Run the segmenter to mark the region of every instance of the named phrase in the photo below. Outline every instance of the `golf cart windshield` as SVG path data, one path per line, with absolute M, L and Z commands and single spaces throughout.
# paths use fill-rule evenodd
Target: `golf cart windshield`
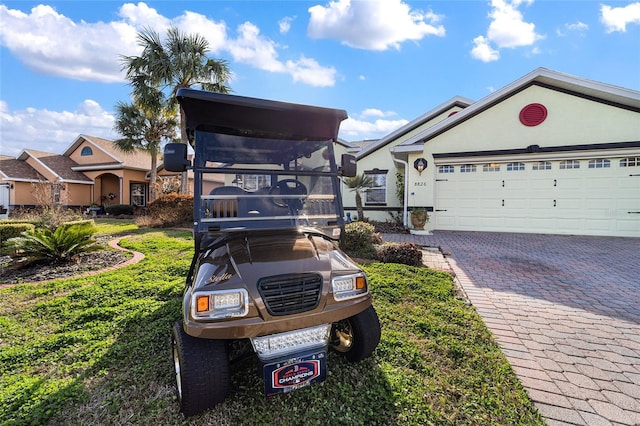
M 176 95 L 185 113 L 187 134 L 195 152 L 193 164 L 194 182 L 194 228 L 199 235 L 222 232 L 300 228 L 305 227 L 337 239 L 343 224 L 338 173 L 333 151 L 340 123 L 347 118 L 346 111 L 342 110 L 191 90 L 181 88 Z M 184 171 L 189 163 L 185 150 L 171 144 L 169 149 L 165 148 L 165 163 L 174 171 Z M 355 176 L 355 159 L 342 155 L 340 174 L 347 176 L 350 169 Z
M 332 141 L 304 141 L 267 139 L 215 133 L 197 129 L 195 139 L 198 153 L 194 170 L 202 194 L 198 211 L 200 225 L 206 227 L 207 231 L 242 230 L 259 230 L 279 228 L 304 227 L 315 228 L 332 236 L 333 231 L 327 228 L 338 226 L 338 208 L 337 167 L 334 161 Z

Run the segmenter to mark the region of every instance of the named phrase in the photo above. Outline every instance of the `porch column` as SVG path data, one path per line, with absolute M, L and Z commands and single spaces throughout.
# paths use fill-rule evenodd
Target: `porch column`
M 120 204 L 126 204 L 124 203 L 123 194 L 123 177 L 120 176 L 118 179 L 119 179 L 119 196 Z

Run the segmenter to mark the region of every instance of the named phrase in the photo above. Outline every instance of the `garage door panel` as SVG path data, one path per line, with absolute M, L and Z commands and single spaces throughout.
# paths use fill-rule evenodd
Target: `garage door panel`
M 530 186 L 529 182 L 525 180 L 524 180 L 505 179 L 505 182 L 504 186 L 505 190 L 510 191 L 521 191 L 529 188 Z
M 604 218 L 599 220 L 597 219 L 586 219 L 585 222 L 585 226 L 589 228 L 590 229 L 598 231 L 606 231 L 610 230 L 611 226 L 611 222 L 608 218 Z
M 558 178 L 556 181 L 556 185 L 552 187 L 557 190 L 581 190 L 584 186 L 583 179 L 573 177 L 575 178 Z
M 632 169 L 618 167 L 619 159 L 611 159 L 611 168 L 589 169 L 586 160 L 580 160 L 581 169 L 559 170 L 559 161 L 552 161 L 552 170 L 532 170 L 531 163 L 525 162 L 525 171 L 507 171 L 505 166 L 498 172 L 482 172 L 479 164 L 477 173 L 457 173 L 447 176 L 447 182 L 437 182 L 435 208 L 448 211 L 438 212 L 434 221 L 435 229 L 565 233 L 603 235 L 640 236 L 640 214 L 629 214 L 630 210 L 640 212 L 640 176 L 628 176 L 637 170 L 640 175 L 640 167 Z
M 480 200 L 476 207 L 479 206 L 481 211 L 486 212 L 486 213 L 482 215 L 490 216 L 495 214 L 494 210 L 501 208 L 501 199 L 497 198 L 487 198 Z
M 640 236 L 640 215 L 635 215 L 635 217 L 628 219 L 621 219 L 616 221 L 616 230 L 622 235 L 631 235 Z
M 436 212 L 435 214 L 436 226 L 437 229 L 448 229 L 455 226 L 455 217 L 451 215 L 446 215 L 446 213 L 440 212 Z
M 576 231 L 580 231 L 583 227 L 583 219 L 567 218 L 557 218 L 556 221 L 556 228 L 562 233 L 566 233 L 569 231 L 575 232 Z

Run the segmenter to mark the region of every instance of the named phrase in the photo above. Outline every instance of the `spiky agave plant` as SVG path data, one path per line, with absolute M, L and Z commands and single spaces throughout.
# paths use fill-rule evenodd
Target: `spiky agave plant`
M 94 222 L 81 222 L 79 223 L 64 224 L 58 227 L 54 231 L 47 229 L 36 229 L 23 232 L 22 236 L 9 239 L 7 242 L 10 249 L 15 255 L 26 257 L 32 261 L 45 259 L 54 262 L 60 262 L 67 261 L 75 255 L 85 252 L 94 251 L 101 248 L 96 242 L 93 236 L 96 232 L 96 228 Z

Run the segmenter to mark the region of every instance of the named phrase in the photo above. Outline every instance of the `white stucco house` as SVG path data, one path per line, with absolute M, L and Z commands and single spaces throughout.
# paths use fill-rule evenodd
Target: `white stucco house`
M 373 220 L 390 220 L 389 211 L 402 215 L 406 224 L 411 227 L 406 211 L 418 206 L 429 210 L 428 230 L 491 231 L 640 237 L 640 92 L 589 80 L 543 68 L 539 68 L 476 102 L 463 98 L 455 97 L 378 141 L 369 144 L 357 153 L 358 170 L 371 176 L 376 184 L 364 194 L 365 216 Z M 355 195 L 345 187 L 343 191 L 345 209 L 355 215 Z M 399 180 L 405 184 L 404 205 L 396 194 Z

